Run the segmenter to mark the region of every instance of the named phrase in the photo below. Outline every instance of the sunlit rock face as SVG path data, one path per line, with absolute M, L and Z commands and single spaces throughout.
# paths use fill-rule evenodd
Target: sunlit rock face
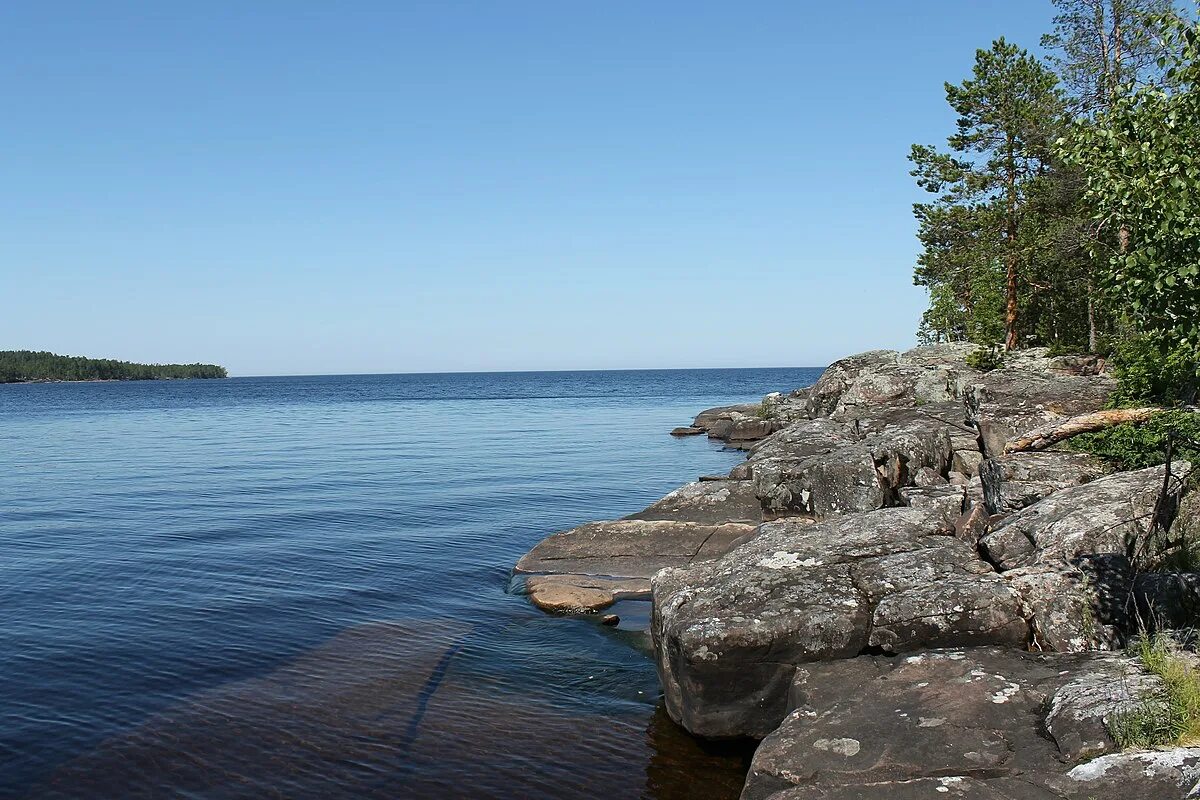
M 1182 797 L 1200 777 L 1196 753 L 1185 749 L 1154 755 L 1160 769 L 1136 777 L 1137 794 L 1115 778 L 1132 778 L 1135 765 L 1151 763 L 1143 756 L 1104 755 L 1118 749 L 1106 732 L 1105 720 L 1112 714 L 1140 706 L 1143 694 L 1154 689 L 1126 658 L 1104 654 L 1037 655 L 995 647 L 928 651 L 898 658 L 867 657 L 801 666 L 791 685 L 786 719 L 756 750 L 742 800 L 848 800 L 852 798 L 991 798 L 1010 800 L 1061 800 L 1065 798 L 1119 800 L 1129 797 Z M 1071 766 L 1081 759 L 1100 755 L 1099 767 Z
M 922 648 L 972 644 L 1024 645 L 1029 633 L 1016 592 L 951 531 L 944 515 L 935 509 L 895 508 L 864 514 L 842 516 L 814 525 L 788 520 L 764 524 L 758 536 L 716 561 L 660 572 L 654 579 L 654 616 L 652 628 L 667 707 L 672 716 L 691 732 L 708 737 L 765 736 L 784 718 L 788 687 L 798 666 L 809 662 L 851 658 L 867 648 L 896 653 Z

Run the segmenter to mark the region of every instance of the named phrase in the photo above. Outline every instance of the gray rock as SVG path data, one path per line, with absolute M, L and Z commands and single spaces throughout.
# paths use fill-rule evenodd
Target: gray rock
M 1086 484 L 1063 489 L 1009 517 L 994 528 L 981 542 L 990 561 L 1003 570 L 1038 564 L 1060 564 L 1084 555 L 1103 554 L 1126 554 L 1132 542 L 1143 540 L 1151 526 L 1151 520 L 1164 479 L 1164 467 L 1157 467 L 1105 476 Z M 1162 511 L 1169 517 L 1173 514 L 1183 487 L 1179 480 L 1172 483 L 1172 499 Z M 1176 473 L 1186 472 L 1189 466 L 1177 461 L 1175 468 Z
M 1026 617 L 1030 620 L 1034 646 L 1040 649 L 1061 652 L 1117 649 L 1123 645 L 1123 631 L 1127 625 L 1126 603 L 1129 597 L 1131 573 L 1124 555 L 1107 555 L 1081 561 L 1081 566 L 1066 564 L 1037 565 L 1015 569 L 1002 573 L 1021 597 Z
M 963 487 L 944 484 L 925 488 L 907 487 L 899 490 L 899 496 L 904 505 L 913 508 L 937 510 L 949 524 L 953 525 L 962 515 L 965 501 L 965 491 Z
M 757 524 L 762 521 L 762 509 L 750 481 L 726 480 L 703 480 L 687 484 L 673 491 L 642 511 L 629 515 L 624 519 L 635 520 L 668 520 L 682 522 L 695 522 L 713 525 L 733 522 L 751 524 Z
M 917 469 L 912 478 L 914 487 L 927 488 L 935 486 L 948 484 L 948 479 L 930 467 L 922 466 Z
M 842 512 L 879 508 L 885 503 L 886 493 L 880 481 L 870 449 L 854 436 L 846 426 L 826 419 L 797 422 L 754 446 L 750 458 L 755 491 L 764 509 L 771 514 L 806 514 L 820 518 Z
M 1056 782 L 1055 788 L 1072 798 L 1093 798 L 1097 800 L 1137 798 L 1196 798 L 1200 782 L 1200 746 L 1143 752 L 1108 754 L 1075 767 L 1067 774 L 1066 779 Z
M 749 403 L 729 406 L 717 407 L 703 411 L 695 417 L 691 427 L 699 428 L 707 431 L 718 422 L 731 420 L 734 413 L 747 414 L 753 414 L 761 405 L 757 403 Z
M 875 510 L 899 502 L 898 489 L 911 485 L 922 467 L 940 476 L 948 470 L 951 454 L 949 432 L 953 428 L 936 413 L 924 408 L 882 409 L 843 425 L 826 418 L 795 423 L 760 443 L 752 452 L 755 489 L 766 511 L 773 514 L 804 514 L 821 520 L 838 514 Z M 950 413 L 953 405 L 939 410 Z
M 1112 656 L 1042 656 L 995 648 L 968 649 L 931 651 L 900 658 L 862 657 L 846 661 L 804 665 L 796 671 L 785 720 L 756 750 L 742 796 L 743 800 L 894 798 L 958 797 L 979 800 L 1063 800 L 1058 785 L 1071 782 L 1069 756 L 1041 733 L 1045 703 L 1082 671 L 1090 675 L 1111 669 Z M 1090 748 L 1097 725 L 1103 737 L 1104 687 L 1099 685 L 1060 696 L 1056 724 L 1072 753 L 1085 741 Z M 1141 792 L 1156 785 L 1131 775 L 1124 794 L 1098 793 L 1097 799 L 1170 796 Z
M 1002 455 L 1008 440 L 1042 425 L 1078 414 L 1098 410 L 1104 406 L 1115 385 L 1109 377 L 1066 375 L 1049 370 L 1049 359 L 1029 359 L 1026 363 L 993 371 L 980 376 L 974 384 L 964 389 L 963 397 L 968 417 L 979 432 L 985 454 L 990 457 Z
M 810 416 L 815 417 L 829 416 L 836 410 L 843 395 L 860 375 L 897 363 L 900 354 L 895 351 L 889 350 L 877 350 L 858 354 L 838 361 L 828 367 L 814 385 L 810 387 L 806 401 Z
M 654 613 L 652 629 L 667 708 L 673 718 L 694 734 L 711 737 L 762 736 L 773 730 L 784 714 L 787 688 L 797 665 L 814 661 L 849 658 L 869 647 L 895 653 L 924 647 L 975 644 L 1023 644 L 1029 634 L 1016 593 L 969 548 L 951 535 L 943 515 L 935 510 L 899 508 L 833 518 L 827 522 L 807 526 L 791 520 L 763 524 L 759 535 L 717 561 L 664 571 L 653 578 Z
M 979 474 L 980 467 L 984 459 L 983 453 L 976 449 L 955 449 L 953 453 L 951 469 L 971 477 Z
M 1112 471 L 1099 459 L 1087 453 L 1045 451 L 1016 453 L 998 456 L 984 461 L 979 471 L 983 486 L 985 501 L 991 514 L 1006 514 L 1025 508 L 1059 490 L 1088 483 Z
M 729 480 L 744 481 L 752 480 L 753 476 L 753 465 L 750 463 L 743 463 L 732 468 L 728 474 Z
M 1085 669 L 1072 673 L 1070 681 L 1057 689 L 1051 700 L 1045 722 L 1047 730 L 1064 756 L 1071 761 L 1090 758 L 1119 749 L 1110 737 L 1108 725 L 1119 715 L 1151 708 L 1163 709 L 1162 693 L 1164 688 L 1161 679 L 1144 671 L 1134 659 L 1114 657 L 1109 659 L 1097 659 L 1088 663 Z
M 735 415 L 720 438 L 733 442 L 757 441 L 766 438 L 783 427 L 783 423 L 777 419 L 767 418 L 751 415 Z

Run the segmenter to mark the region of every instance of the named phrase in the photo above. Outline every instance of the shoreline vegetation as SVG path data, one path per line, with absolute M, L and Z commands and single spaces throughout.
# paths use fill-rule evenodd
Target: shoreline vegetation
M 226 369 L 220 365 L 196 363 L 190 364 L 146 364 L 109 359 L 98 359 L 79 356 L 65 356 L 43 351 L 0 351 L 0 383 L 84 382 L 194 379 L 215 379 L 228 377 Z

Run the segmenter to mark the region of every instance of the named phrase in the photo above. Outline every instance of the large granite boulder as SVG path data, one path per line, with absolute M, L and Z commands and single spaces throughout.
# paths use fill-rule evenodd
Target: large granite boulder
M 1110 734 L 1110 727 L 1119 716 L 1137 712 L 1165 713 L 1164 686 L 1160 678 L 1145 671 L 1134 658 L 1114 657 L 1090 659 L 1069 673 L 1070 680 L 1057 689 L 1050 700 L 1044 726 L 1064 757 L 1070 761 L 1092 758 L 1118 749 Z
M 883 406 L 910 406 L 959 400 L 961 389 L 968 377 L 980 374 L 966 366 L 965 359 L 974 347 L 969 345 L 949 344 L 921 347 L 899 354 L 892 351 L 873 351 L 844 359 L 830 366 L 809 393 L 808 404 L 810 417 L 831 416 L 837 419 L 849 420 Z
M 1093 796 L 1100 800 L 1134 797 L 1176 797 L 1181 795 L 1155 793 L 1169 785 L 1176 793 L 1185 782 L 1161 783 L 1154 777 L 1124 773 L 1129 782 L 1122 788 L 1105 786 L 1072 773 L 1071 762 L 1116 748 L 1104 729 L 1104 716 L 1137 701 L 1137 686 L 1116 679 L 1128 667 L 1111 656 L 1043 656 L 994 648 L 931 651 L 902 658 L 862 657 L 847 661 L 805 665 L 796 671 L 788 703 L 789 713 L 778 730 L 767 737 L 756 751 L 742 796 L 743 800 L 832 800 L 954 797 L 984 800 L 1059 800 Z M 1051 708 L 1053 735 L 1043 735 L 1045 708 Z
M 1125 644 L 1125 632 L 1129 629 L 1128 604 L 1132 574 L 1127 557 L 1119 554 L 1103 554 L 1077 559 L 1076 563 L 1041 564 L 1013 569 L 1002 574 L 1020 596 L 1025 616 L 1029 619 L 1032 633 L 1031 644 L 1038 649 L 1062 652 L 1118 649 Z
M 1037 360 L 1020 367 L 1008 367 L 983 374 L 971 385 L 964 388 L 963 397 L 968 417 L 979 432 L 985 454 L 989 457 L 1001 456 L 1009 440 L 1042 425 L 1103 408 L 1116 383 L 1106 376 L 1062 374 L 1049 369 L 1050 359 L 1042 359 L 1048 366 L 1044 369 L 1036 369 Z
M 1180 747 L 1146 752 L 1113 753 L 1105 755 L 1071 769 L 1064 778 L 1056 781 L 1054 788 L 1071 800 L 1127 800 L 1138 798 L 1172 800 L 1197 797 L 1200 789 L 1200 747 Z
M 1102 477 L 1086 484 L 1063 489 L 1014 514 L 998 524 L 980 541 L 988 558 L 1002 570 L 1038 564 L 1058 564 L 1093 554 L 1130 554 L 1136 543 L 1144 540 L 1151 528 L 1159 495 L 1164 485 L 1165 467 L 1156 467 Z M 1169 523 L 1184 488 L 1182 480 L 1174 479 L 1170 482 L 1167 502 L 1158 511 Z M 1185 474 L 1191 465 L 1177 461 L 1174 474 Z
M 850 658 L 867 649 L 896 653 L 925 647 L 979 644 L 1024 645 L 1029 633 L 1015 591 L 965 544 L 953 537 L 944 515 L 936 509 L 895 508 L 864 514 L 842 516 L 811 526 L 792 519 L 763 524 L 758 535 L 719 560 L 661 572 L 653 579 L 654 611 L 652 629 L 667 708 L 673 718 L 694 734 L 710 737 L 765 736 L 784 716 L 787 689 L 797 665 L 820 660 Z
M 803 421 L 789 426 L 756 446 L 750 455 L 756 492 L 768 514 L 803 514 L 820 520 L 838 514 L 868 511 L 899 503 L 898 489 L 911 485 L 922 469 L 944 477 L 948 471 L 953 452 L 949 437 L 954 425 L 936 411 L 952 415 L 956 406 L 951 405 L 932 410 L 915 408 L 885 408 L 844 424 L 826 419 Z
M 751 452 L 749 463 L 753 476 L 754 489 L 765 511 L 770 514 L 806 514 L 821 518 L 842 511 L 858 511 L 881 507 L 886 499 L 870 450 L 845 425 L 826 419 L 798 421 L 756 445 Z
M 1087 453 L 1044 451 L 1007 454 L 988 459 L 982 463 L 979 470 L 988 511 L 992 514 L 1008 514 L 1029 506 L 1059 490 L 1088 483 L 1112 471 L 1099 459 Z
M 843 395 L 861 375 L 874 373 L 885 367 L 898 364 L 899 352 L 892 350 L 877 350 L 857 354 L 840 360 L 827 367 L 815 384 L 809 390 L 806 399 L 809 414 L 813 417 L 827 417 L 836 410 Z

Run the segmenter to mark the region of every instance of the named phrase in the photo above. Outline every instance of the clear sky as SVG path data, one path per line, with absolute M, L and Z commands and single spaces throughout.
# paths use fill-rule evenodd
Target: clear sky
M 916 246 L 910 204 L 919 198 L 905 159 L 911 142 L 941 143 L 954 124 L 941 85 L 967 76 L 976 48 L 1001 35 L 1033 49 L 1054 12 L 1048 0 L 848 0 L 844 2 L 565 2 L 558 0 L 319 2 L 60 2 L 5 3 L 0 13 L 0 349 L 38 349 L 138 361 L 217 361 L 238 375 L 475 370 L 820 365 L 854 350 L 911 345 L 925 296 L 910 283 Z

